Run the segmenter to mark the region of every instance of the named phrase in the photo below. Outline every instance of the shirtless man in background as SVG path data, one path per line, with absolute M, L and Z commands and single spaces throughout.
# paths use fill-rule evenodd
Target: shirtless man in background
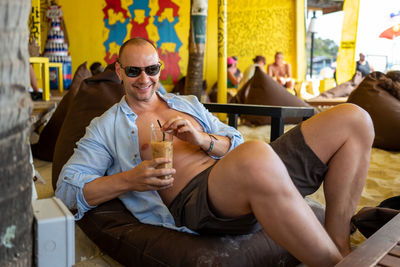
M 268 65 L 268 75 L 269 75 L 276 81 L 283 86 L 289 89 L 294 89 L 294 80 L 292 79 L 291 68 L 291 64 L 284 61 L 283 60 L 283 56 L 282 52 L 277 52 L 275 55 L 275 62 L 271 64 Z
M 168 227 L 182 232 L 245 234 L 256 231 L 261 227 L 272 239 L 308 266 L 333 266 L 350 252 L 349 242 L 350 222 L 365 183 L 374 133 L 370 117 L 363 109 L 351 104 L 338 105 L 307 120 L 269 145 L 261 141 L 243 142 L 243 138 L 237 130 L 222 123 L 215 117 L 193 96 L 161 95 L 157 91 L 160 73 L 160 63 L 156 48 L 146 39 L 134 38 L 121 45 L 116 71 L 124 85 L 125 96 L 101 116 L 92 120 L 84 136 L 78 143 L 73 155 L 61 171 L 57 185 L 56 194 L 71 209 L 77 210 L 76 219 L 80 219 L 86 211 L 117 196 L 140 222 Z M 156 169 L 157 165 L 168 162 L 168 158 L 151 159 L 150 125 L 159 119 L 163 130 L 173 132 L 173 168 Z M 320 223 L 303 198 L 317 190 L 323 181 L 326 203 L 325 229 Z M 165 175 L 173 175 L 168 179 L 157 178 Z M 291 216 L 281 216 L 283 211 Z

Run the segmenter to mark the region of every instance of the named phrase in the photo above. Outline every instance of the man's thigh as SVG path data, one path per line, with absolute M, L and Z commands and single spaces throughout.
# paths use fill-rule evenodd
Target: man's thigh
M 303 197 L 304 197 L 313 193 L 319 188 L 324 179 L 326 173 L 328 169 L 327 165 L 323 163 L 310 147 L 305 142 L 301 129 L 301 124 L 299 124 L 271 143 L 271 146 L 278 155 L 285 165 L 293 182 Z
M 214 234 L 247 234 L 262 229 L 252 213 L 241 215 L 243 216 L 225 217 L 215 211 L 208 197 L 208 180 L 210 172 L 216 166 L 214 165 L 205 170 L 194 178 L 178 195 L 169 206 L 169 208 L 177 226 L 185 226 L 199 233 Z

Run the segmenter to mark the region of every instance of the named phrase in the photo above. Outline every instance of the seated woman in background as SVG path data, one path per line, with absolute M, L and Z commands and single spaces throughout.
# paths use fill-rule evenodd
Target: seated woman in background
M 229 57 L 227 61 L 228 67 L 228 71 L 227 88 L 238 88 L 238 86 L 243 76 L 243 75 L 239 70 L 238 72 L 237 63 L 237 59 L 236 61 L 234 57 Z
M 43 92 L 41 88 L 40 89 L 38 83 L 33 67 L 31 63 L 30 66 L 30 85 L 29 92 L 33 101 L 41 100 L 42 98 L 42 92 Z
M 361 72 L 362 76 L 363 77 L 364 77 L 369 74 L 369 73 L 374 72 L 374 68 L 370 65 L 368 61 L 366 61 L 365 57 L 366 56 L 362 53 L 359 54 L 359 59 L 356 63 L 356 70 Z
M 258 67 L 264 72 L 265 72 L 265 68 L 266 60 L 264 56 L 258 55 L 253 59 L 254 64 L 251 65 L 244 71 L 243 78 L 240 83 L 238 88 L 241 89 L 245 83 L 246 84 L 254 75 L 256 67 Z
M 283 56 L 282 52 L 277 52 L 275 55 L 275 62 L 271 64 L 268 65 L 268 75 L 269 75 L 276 81 L 283 86 L 289 89 L 294 89 L 294 81 L 292 78 L 291 71 L 291 67 L 290 63 L 283 61 Z

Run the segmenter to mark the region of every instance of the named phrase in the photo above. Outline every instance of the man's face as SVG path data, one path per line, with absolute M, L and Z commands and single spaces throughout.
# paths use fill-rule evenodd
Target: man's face
M 279 54 L 275 55 L 275 61 L 277 64 L 281 64 L 283 61 L 283 55 L 282 54 Z
M 153 65 L 159 64 L 159 59 L 156 50 L 149 44 L 143 45 L 129 45 L 125 47 L 122 54 L 119 59 L 120 62 L 116 64 L 116 72 L 123 84 L 127 98 L 138 101 L 149 101 L 154 95 L 159 86 L 159 80 L 160 72 L 153 76 L 151 76 L 145 73 L 144 68 Z M 130 66 L 138 67 L 142 68 L 141 74 L 136 77 L 128 77 L 123 67 L 128 67 Z

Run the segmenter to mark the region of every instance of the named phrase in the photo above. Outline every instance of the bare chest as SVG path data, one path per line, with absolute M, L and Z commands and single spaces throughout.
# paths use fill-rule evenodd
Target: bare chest
M 275 65 L 273 68 L 273 75 L 276 76 L 281 77 L 285 77 L 287 74 L 287 70 L 286 65 L 280 65 L 282 66 Z
M 198 130 L 203 131 L 201 125 L 191 116 L 185 113 L 180 112 L 172 109 L 164 109 L 166 110 L 159 111 L 155 113 L 148 113 L 140 115 L 136 121 L 138 129 L 139 145 L 139 149 L 142 160 L 149 160 L 152 158 L 151 149 L 151 127 L 152 123 L 155 127 L 159 127 L 157 120 L 159 120 L 162 125 L 168 120 L 174 117 L 179 116 L 184 118 L 190 121 Z M 174 137 L 173 145 L 174 147 L 174 155 L 178 146 L 182 146 L 184 142 Z

